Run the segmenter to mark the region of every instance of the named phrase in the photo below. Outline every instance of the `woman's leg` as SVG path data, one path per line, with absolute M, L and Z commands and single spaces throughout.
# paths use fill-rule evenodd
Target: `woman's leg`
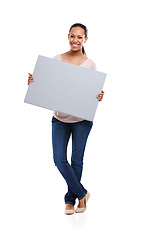
M 72 125 L 72 129 L 71 127 L 72 133 L 72 152 L 71 165 L 76 175 L 79 182 L 81 181 L 82 172 L 83 168 L 83 158 L 86 145 L 88 137 L 92 127 L 93 123 L 94 122 L 87 121 L 85 120 L 80 122 L 74 123 Z M 65 198 L 66 202 L 69 198 L 76 199 L 76 197 L 69 187 L 68 189 L 68 192 L 66 193 Z
M 52 120 L 52 138 L 53 150 L 53 154 L 54 162 L 60 172 L 66 181 L 69 189 L 71 189 L 72 193 L 74 194 L 76 198 L 81 199 L 85 196 L 86 192 L 87 192 L 79 181 L 73 169 L 67 160 L 67 147 L 71 132 L 71 124 L 69 123 L 64 123 L 60 121 L 53 117 Z M 75 198 L 69 198 L 68 201 L 65 198 L 65 202 L 74 205 L 75 203 Z

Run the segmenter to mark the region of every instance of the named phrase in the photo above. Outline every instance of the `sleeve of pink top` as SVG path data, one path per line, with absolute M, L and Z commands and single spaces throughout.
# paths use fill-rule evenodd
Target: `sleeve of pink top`
M 60 121 L 68 123 L 73 123 L 83 121 L 84 119 L 79 118 L 68 115 L 58 112 L 55 111 L 53 114 L 54 117 Z M 92 70 L 96 70 L 96 64 L 90 59 L 86 59 L 88 60 L 84 62 L 81 66 L 92 69 Z M 61 58 L 60 54 L 57 55 L 53 57 L 54 59 L 62 61 Z

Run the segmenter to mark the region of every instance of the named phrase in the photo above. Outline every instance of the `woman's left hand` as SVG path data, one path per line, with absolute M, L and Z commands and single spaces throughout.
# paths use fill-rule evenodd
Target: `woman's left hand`
M 103 91 L 96 96 L 99 101 L 102 101 L 104 93 L 104 91 Z

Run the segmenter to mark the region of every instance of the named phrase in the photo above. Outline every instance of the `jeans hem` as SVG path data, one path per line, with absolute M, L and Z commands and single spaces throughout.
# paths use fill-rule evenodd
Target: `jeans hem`
M 82 197 L 78 198 L 80 200 L 84 198 L 87 193 L 87 190 Z
M 70 204 L 74 206 L 76 204 L 72 202 L 67 202 L 69 201 L 65 202 L 65 204 Z

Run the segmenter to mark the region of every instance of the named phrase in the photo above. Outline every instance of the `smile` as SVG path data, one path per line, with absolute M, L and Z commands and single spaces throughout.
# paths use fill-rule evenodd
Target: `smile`
M 73 47 L 75 47 L 79 46 L 79 44 L 72 44 Z

